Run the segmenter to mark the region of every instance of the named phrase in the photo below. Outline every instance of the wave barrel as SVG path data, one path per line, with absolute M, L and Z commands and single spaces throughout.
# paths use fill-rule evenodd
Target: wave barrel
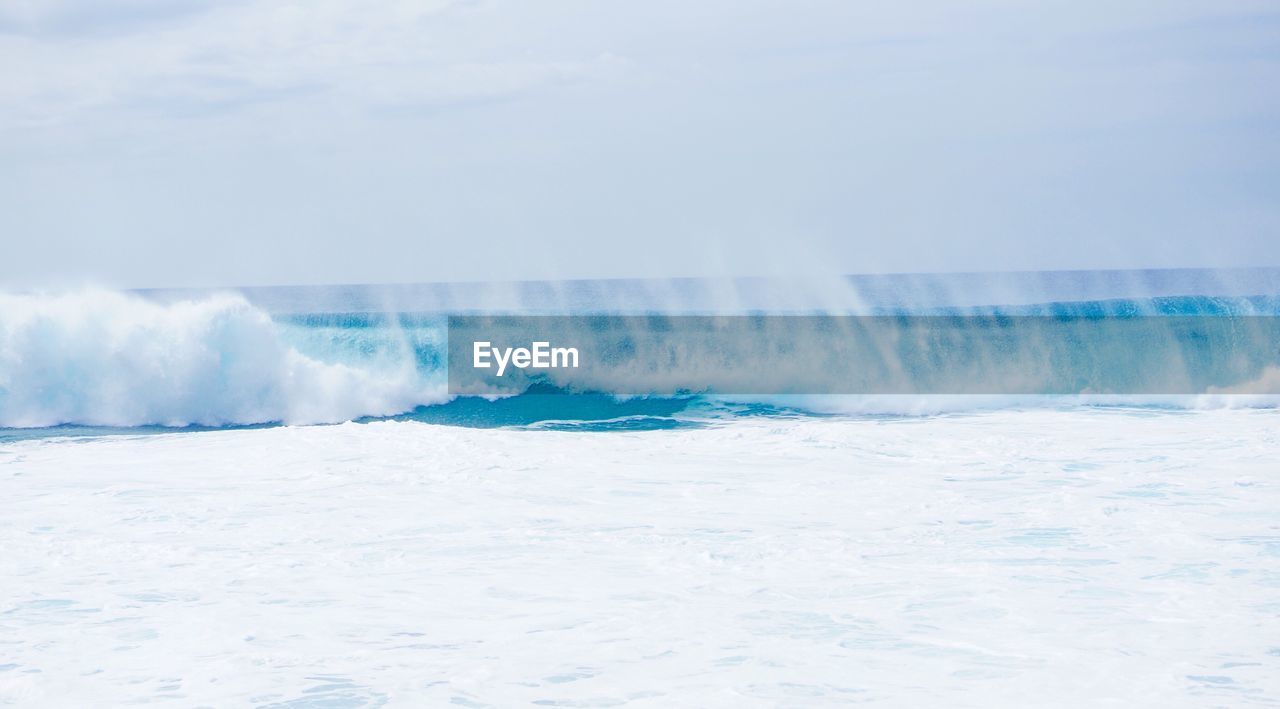
M 1148 395 L 1275 394 L 1280 386 L 1280 318 L 1272 316 L 992 315 L 965 315 L 519 316 L 453 316 L 448 320 L 448 381 L 450 394 L 494 396 L 516 394 L 535 386 L 566 392 L 601 392 L 619 395 L 740 394 L 765 395 L 812 394 Z M 538 351 L 575 354 L 574 363 L 536 357 Z

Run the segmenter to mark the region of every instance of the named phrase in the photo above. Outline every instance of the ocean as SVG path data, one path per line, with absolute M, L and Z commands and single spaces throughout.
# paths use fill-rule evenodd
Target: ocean
M 669 392 L 622 396 L 563 381 L 493 397 L 450 393 L 449 315 L 796 315 L 1041 317 L 1056 320 L 1143 318 L 1158 324 L 1195 317 L 1237 333 L 1280 315 L 1280 269 L 1254 269 L 779 279 L 727 279 L 35 293 L 0 294 L 0 632 L 0 702 L 27 706 L 156 705 L 294 707 L 471 706 L 826 706 L 835 704 L 1268 706 L 1280 703 L 1280 388 L 1274 341 L 1240 336 L 1227 357 L 1216 343 L 1174 363 L 1188 390 L 956 394 Z M 1144 373 L 1117 359 L 1107 381 L 1138 382 Z

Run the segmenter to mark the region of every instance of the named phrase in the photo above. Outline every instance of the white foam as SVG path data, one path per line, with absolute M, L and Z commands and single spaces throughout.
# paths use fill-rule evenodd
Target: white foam
M 406 422 L 10 443 L 0 446 L 0 638 L 0 701 L 26 706 L 518 706 L 827 706 L 858 701 L 897 706 L 1271 706 L 1280 700 L 1280 483 L 1280 413 L 1272 410 L 1162 411 L 1076 408 L 905 419 L 741 419 L 714 428 L 608 434 L 459 429 Z
M 313 359 L 287 344 L 268 315 L 239 296 L 219 294 L 162 304 L 105 289 L 52 295 L 0 295 L 0 427 L 32 427 L 71 423 L 114 426 L 250 424 L 264 422 L 315 423 L 341 421 L 360 416 L 390 415 L 442 398 L 442 391 L 423 382 L 416 372 L 411 352 L 395 361 L 370 368 Z

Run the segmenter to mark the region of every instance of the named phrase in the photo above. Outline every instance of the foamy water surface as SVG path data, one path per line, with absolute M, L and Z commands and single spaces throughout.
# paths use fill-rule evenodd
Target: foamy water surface
M 408 421 L 152 435 L 38 439 L 0 443 L 0 701 L 22 706 L 111 706 L 135 703 L 180 706 L 345 707 L 400 706 L 816 706 L 868 702 L 899 706 L 1271 705 L 1280 702 L 1280 417 L 1275 410 L 1157 411 L 1074 408 L 901 418 L 741 418 L 693 429 L 611 433 L 464 429 Z

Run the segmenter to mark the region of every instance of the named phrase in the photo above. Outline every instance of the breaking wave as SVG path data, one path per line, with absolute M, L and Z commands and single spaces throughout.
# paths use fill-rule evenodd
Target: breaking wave
M 68 423 L 125 427 L 151 424 L 164 426 L 335 422 L 359 417 L 390 415 L 442 399 L 443 385 L 419 373 L 410 347 L 387 347 L 377 355 L 344 361 L 338 356 L 322 359 L 304 352 L 304 345 L 290 342 L 289 331 L 239 295 L 220 294 L 168 303 L 155 303 L 138 296 L 100 290 L 55 295 L 0 295 L 0 427 L 42 427 Z
M 446 312 L 468 311 L 455 300 L 438 307 L 378 305 L 370 292 L 345 288 L 322 293 L 331 300 L 314 312 L 304 307 L 312 294 L 277 293 L 275 306 L 250 292 L 145 294 L 97 289 L 55 294 L 0 294 L 0 429 L 29 429 L 64 425 L 118 427 L 217 427 L 271 423 L 310 424 L 402 416 L 430 422 L 481 426 L 538 424 L 539 428 L 582 428 L 577 422 L 596 421 L 607 429 L 667 428 L 683 421 L 766 414 L 925 414 L 989 408 L 1078 405 L 1128 405 L 1191 408 L 1231 406 L 1275 407 L 1280 389 L 1280 369 L 1263 369 L 1260 384 L 1237 391 L 1229 387 L 1209 388 L 1195 396 L 780 396 L 766 397 L 662 396 L 619 398 L 582 390 L 569 397 L 533 388 L 498 400 L 448 397 Z M 1055 301 L 1003 311 L 1055 315 L 1164 314 L 1238 317 L 1280 314 L 1273 277 L 1246 291 L 1270 295 L 1221 297 L 1164 295 L 1137 299 Z M 582 290 L 543 294 L 546 309 L 610 308 L 610 291 L 589 283 Z M 670 302 L 652 303 L 628 285 L 626 309 L 674 312 Z M 896 291 L 876 302 L 863 289 L 856 312 L 884 312 L 901 297 Z M 698 303 L 686 309 L 704 312 L 726 310 Z M 760 302 L 730 306 L 759 313 Z M 911 312 L 942 312 L 935 303 Z M 980 312 L 998 312 L 993 306 L 970 306 Z M 763 288 L 746 289 L 763 302 Z M 332 308 L 345 302 L 354 303 L 347 311 Z M 517 294 L 516 302 L 530 302 L 528 294 Z

